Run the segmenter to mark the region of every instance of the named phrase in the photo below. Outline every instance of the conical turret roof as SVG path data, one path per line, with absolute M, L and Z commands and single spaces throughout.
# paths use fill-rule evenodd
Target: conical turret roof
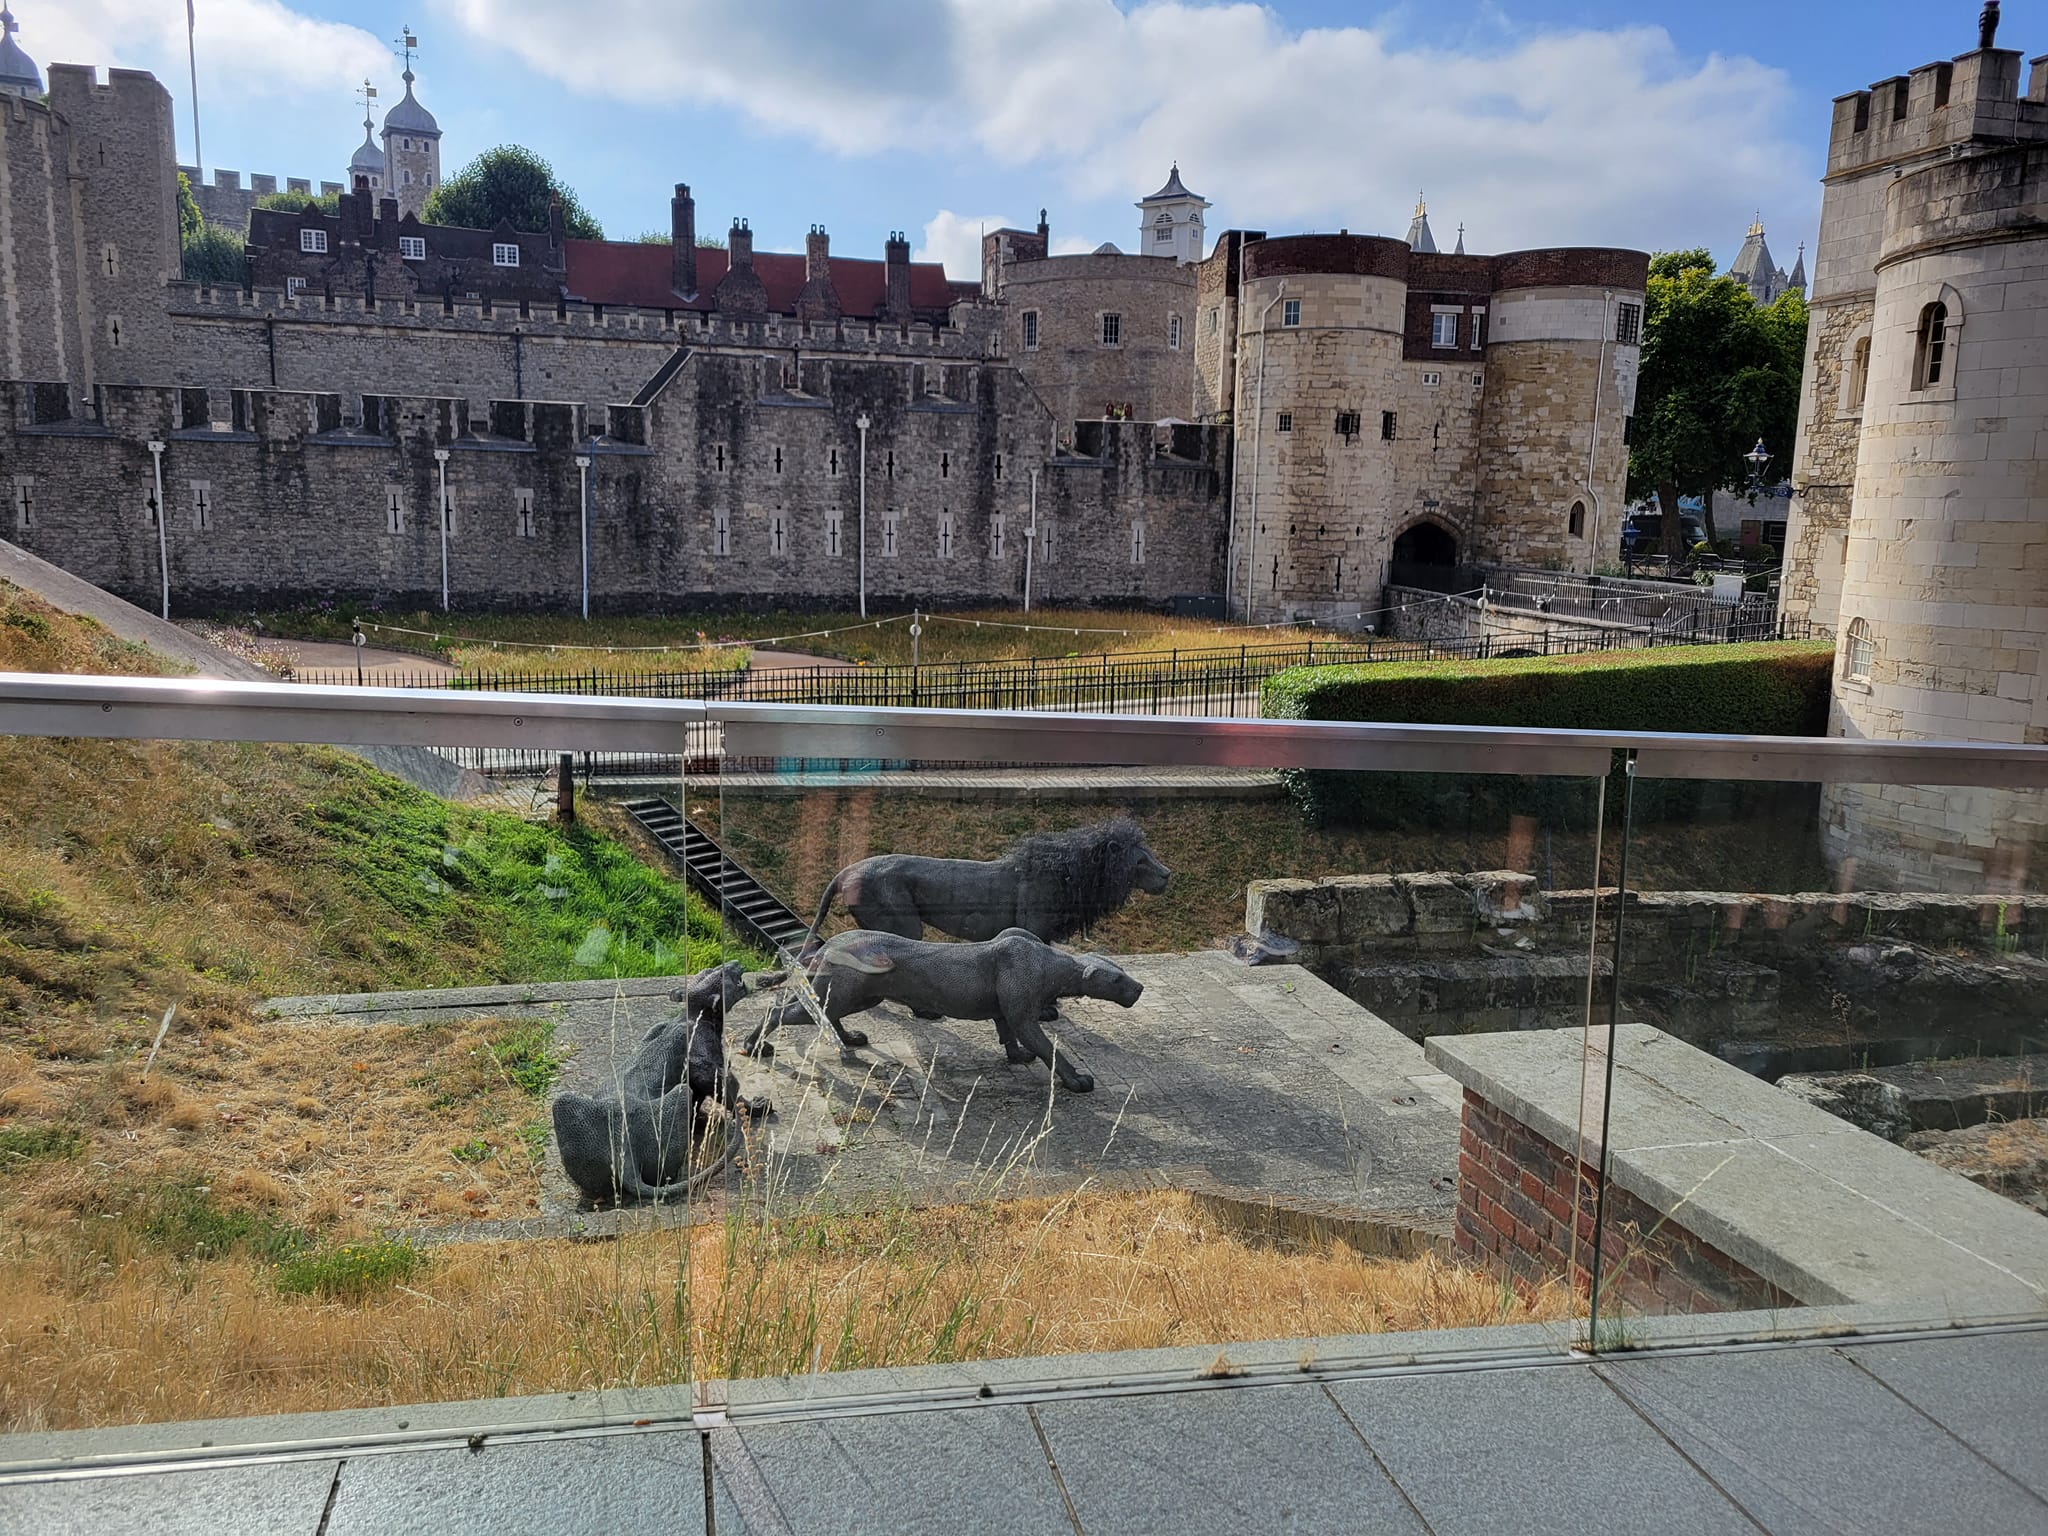
M 437 138 L 441 132 L 433 115 L 416 100 L 413 88 L 415 75 L 409 68 L 402 75 L 405 86 L 404 97 L 387 112 L 383 127 L 384 133 L 401 132 Z
M 1177 162 L 1172 165 L 1168 179 L 1158 191 L 1142 199 L 1142 204 L 1160 201 L 1190 199 L 1206 203 L 1207 200 L 1185 188 L 1179 177 Z
M 40 96 L 44 91 L 44 84 L 37 65 L 14 40 L 18 25 L 10 10 L 0 4 L 0 92 Z
M 1437 253 L 1437 247 L 1428 223 L 1425 202 L 1419 192 L 1406 240 L 1412 250 L 1425 253 Z

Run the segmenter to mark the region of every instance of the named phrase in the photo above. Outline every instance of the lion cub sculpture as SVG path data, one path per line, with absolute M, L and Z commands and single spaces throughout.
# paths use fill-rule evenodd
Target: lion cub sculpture
M 724 1060 L 724 1019 L 729 1008 L 752 990 L 738 962 L 729 962 L 693 978 L 671 998 L 684 1005 L 681 1015 L 650 1027 L 631 1061 L 616 1073 L 613 1091 L 603 1098 L 563 1092 L 551 1110 L 558 1152 L 570 1180 L 590 1199 L 609 1204 L 659 1200 L 688 1192 L 691 1164 L 708 1123 L 705 1108 L 716 1100 L 736 1117 L 742 1111 L 737 1082 Z M 765 1113 L 769 1105 L 763 1100 L 743 1107 L 752 1116 Z M 755 985 L 773 985 L 783 978 L 780 973 L 760 980 Z
M 866 1034 L 846 1028 L 841 1020 L 886 1001 L 899 1002 L 926 1016 L 992 1021 L 1011 1063 L 1040 1060 L 1073 1092 L 1090 1092 L 1094 1081 L 1065 1055 L 1057 1054 L 1040 1021 L 1056 1016 L 1060 998 L 1093 997 L 1128 1008 L 1142 995 L 1143 985 L 1106 958 L 1062 952 L 1021 928 L 1011 928 L 979 943 L 936 943 L 865 930 L 842 933 L 822 943 L 806 967 L 806 974 L 843 1046 L 857 1048 L 869 1044 Z M 802 997 L 785 995 L 743 1048 L 760 1055 L 772 1052 L 765 1036 L 785 1022 L 799 1022 L 809 1015 Z

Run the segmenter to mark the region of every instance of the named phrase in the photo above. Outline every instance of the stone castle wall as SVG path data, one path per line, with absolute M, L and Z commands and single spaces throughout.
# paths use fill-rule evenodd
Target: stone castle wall
M 636 609 L 712 606 L 755 598 L 846 604 L 858 592 L 860 499 L 858 414 L 868 414 L 867 589 L 872 598 L 937 603 L 1006 598 L 1021 591 L 1031 472 L 1039 472 L 1040 547 L 1034 592 L 1086 601 L 1147 601 L 1161 592 L 1212 590 L 1221 534 L 1219 447 L 1212 433 L 1176 441 L 1190 456 L 1155 453 L 1149 426 L 1106 424 L 1090 456 L 1046 463 L 1040 446 L 1050 423 L 1013 369 L 957 363 L 937 379 L 926 365 L 868 359 L 815 360 L 793 376 L 759 352 L 695 351 L 650 405 L 592 413 L 576 402 L 496 401 L 479 417 L 464 399 L 106 387 L 101 421 L 56 410 L 47 389 L 9 385 L 0 454 L 13 469 L 11 539 L 124 596 L 154 596 L 159 560 L 149 438 L 161 439 L 172 602 L 185 610 L 339 594 L 436 605 L 442 584 L 438 449 L 448 452 L 447 583 L 455 606 L 571 607 L 579 601 L 582 511 L 576 452 L 589 452 L 592 604 Z

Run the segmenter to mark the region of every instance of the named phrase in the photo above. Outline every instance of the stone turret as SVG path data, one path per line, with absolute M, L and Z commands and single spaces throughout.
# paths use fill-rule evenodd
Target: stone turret
M 439 143 L 442 135 L 434 116 L 417 100 L 414 92 L 415 74 L 408 65 L 402 76 L 405 87 L 403 98 L 386 113 L 382 134 L 386 165 L 386 183 L 399 199 L 403 213 L 419 213 L 440 181 Z
M 1428 221 L 1425 202 L 1420 192 L 1406 237 L 1406 242 L 1413 251 L 1428 254 L 1436 254 L 1437 248 Z
M 14 40 L 18 25 L 10 10 L 0 4 L 0 93 L 35 98 L 42 96 L 45 87 L 34 62 Z
M 1185 265 L 1202 259 L 1204 247 L 1202 214 L 1212 204 L 1182 185 L 1175 162 L 1163 187 L 1135 204 L 1140 213 L 1139 242 L 1133 254 L 1170 258 Z M 1041 239 L 1043 235 L 1044 215 L 1041 209 Z

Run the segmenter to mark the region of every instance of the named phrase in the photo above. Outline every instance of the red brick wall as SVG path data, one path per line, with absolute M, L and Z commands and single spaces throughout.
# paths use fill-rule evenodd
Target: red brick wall
M 1465 1261 L 1497 1269 L 1524 1283 L 1542 1283 L 1567 1276 L 1582 1294 L 1589 1287 L 1597 1168 L 1577 1164 L 1571 1155 L 1469 1090 L 1464 1093 L 1455 1252 Z M 1618 1288 L 1623 1302 L 1642 1313 L 1698 1313 L 1798 1305 L 1793 1298 L 1623 1189 L 1611 1188 L 1602 1240 L 1604 1292 Z M 1575 1264 L 1572 1240 L 1574 1218 L 1578 1229 Z

